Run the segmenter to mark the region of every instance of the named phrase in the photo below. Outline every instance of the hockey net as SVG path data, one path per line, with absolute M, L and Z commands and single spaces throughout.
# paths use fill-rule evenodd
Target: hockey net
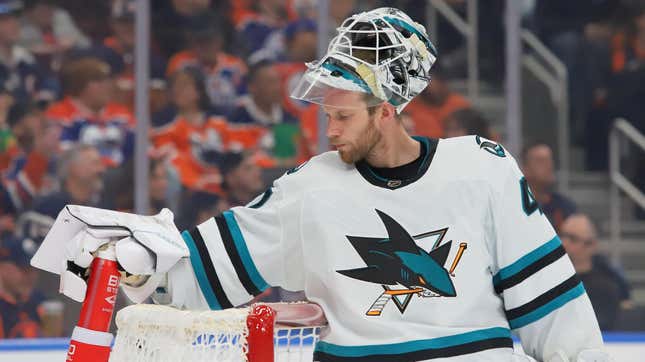
M 230 309 L 219 311 L 185 311 L 165 306 L 155 305 L 133 305 L 119 311 L 116 318 L 117 334 L 110 356 L 110 362 L 193 361 L 248 361 L 252 362 L 289 361 L 312 361 L 314 348 L 321 329 L 325 322 L 321 309 L 317 305 L 306 303 L 274 303 L 272 304 L 257 304 L 251 307 Z

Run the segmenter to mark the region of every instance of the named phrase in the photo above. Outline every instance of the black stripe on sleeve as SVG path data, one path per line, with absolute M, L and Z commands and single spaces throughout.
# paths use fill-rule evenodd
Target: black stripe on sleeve
M 194 242 L 197 249 L 205 271 L 208 280 L 219 303 L 222 308 L 232 308 L 233 306 L 223 290 L 221 283 L 218 277 L 204 241 L 197 227 L 195 227 L 189 232 Z
M 247 292 L 248 293 L 254 296 L 260 295 L 262 291 L 258 289 L 256 285 L 252 281 L 243 263 L 233 240 L 232 236 L 225 219 L 221 214 L 215 217 L 216 223 L 226 251 L 231 262 L 240 281 Z
M 526 267 L 519 272 L 506 279 L 504 279 L 494 287 L 497 294 L 502 293 L 503 290 L 508 289 L 520 283 L 535 273 L 556 261 L 566 254 L 566 252 L 561 244 L 555 249 Z
M 506 316 L 509 321 L 527 314 L 548 303 L 554 299 L 570 290 L 578 285 L 580 281 L 575 273 L 573 276 L 546 292 L 529 302 L 521 306 L 506 311 Z
M 397 362 L 426 360 L 438 358 L 444 358 L 462 355 L 478 352 L 485 350 L 500 348 L 513 348 L 513 341 L 509 338 L 501 337 L 476 341 L 455 346 L 432 349 L 428 349 L 405 353 L 397 354 L 389 354 L 371 355 L 356 357 L 343 357 L 317 351 L 314 354 L 314 360 L 322 362 Z

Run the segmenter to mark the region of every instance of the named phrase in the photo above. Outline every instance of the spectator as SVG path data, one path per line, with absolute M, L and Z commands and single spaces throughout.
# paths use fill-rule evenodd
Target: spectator
M 612 329 L 622 306 L 626 307 L 630 305 L 630 287 L 623 276 L 609 264 L 605 257 L 597 254 L 598 244 L 596 229 L 588 216 L 581 214 L 573 214 L 563 222 L 560 234 L 563 245 L 573 264 L 577 274 L 583 283 L 595 311 L 601 330 L 608 330 Z
M 37 59 L 39 64 L 49 72 L 57 72 L 62 64 L 64 54 L 69 50 L 76 47 L 81 48 L 86 48 L 90 46 L 91 42 L 76 26 L 74 21 L 66 10 L 56 6 L 56 0 L 27 0 L 21 28 L 20 44 L 29 50 Z
M 245 205 L 252 201 L 264 188 L 262 178 L 261 169 L 255 163 L 251 155 L 247 153 L 230 152 L 224 156 L 221 164 L 221 168 L 224 181 L 223 187 L 227 197 L 227 201 L 230 207 L 236 206 Z
M 159 158 L 155 159 L 153 157 L 150 161 L 149 172 L 149 183 L 148 190 L 150 202 L 150 207 L 149 214 L 157 214 L 164 208 L 169 206 L 167 198 L 168 196 L 168 188 L 169 180 L 167 167 L 164 161 Z
M 28 237 L 35 241 L 41 241 L 46 231 L 51 226 L 50 219 L 40 222 L 42 218 L 25 211 L 30 209 L 34 199 L 52 190 L 55 185 L 55 163 L 59 148 L 60 128 L 57 124 L 45 120 L 41 109 L 34 104 L 16 103 L 10 109 L 8 119 L 15 142 L 7 152 L 0 155 L 1 163 L 6 166 L 1 169 L 3 176 L 0 182 L 0 236 L 14 233 L 21 237 Z
M 563 221 L 571 215 L 576 212 L 576 206 L 574 202 L 565 196 L 558 193 L 553 190 L 555 183 L 554 161 L 551 148 L 546 143 L 540 142 L 534 142 L 526 145 L 522 151 L 521 156 L 521 164 L 523 172 L 531 190 L 533 196 L 540 206 L 542 213 L 543 211 L 557 232 L 559 231 Z
M 131 159 L 119 168 L 108 171 L 105 178 L 105 188 L 101 205 L 105 208 L 126 212 L 134 212 L 134 194 L 135 190 L 132 186 L 134 182 L 134 160 Z M 169 180 L 167 167 L 163 159 L 159 158 L 150 157 L 149 162 L 149 181 L 148 185 L 149 201 L 149 209 L 145 214 L 151 215 L 159 213 L 163 208 L 168 207 L 167 196 L 168 186 Z
M 255 7 L 244 12 L 239 12 L 239 17 L 235 21 L 235 27 L 238 34 L 238 38 L 236 42 L 244 49 L 243 55 L 250 55 L 264 48 L 271 49 L 271 44 L 276 40 L 273 38 L 280 36 L 280 30 L 285 26 L 288 21 L 293 19 L 294 14 L 290 14 L 286 1 L 276 0 L 262 0 L 254 3 Z
M 256 63 L 263 60 L 282 61 L 287 61 L 301 64 L 315 60 L 317 53 L 317 36 L 316 31 L 317 27 L 315 22 L 308 18 L 302 18 L 287 23 L 285 27 L 279 31 L 274 32 L 263 47 L 250 54 L 248 58 L 248 63 Z
M 607 41 L 610 33 L 609 24 L 617 9 L 620 1 L 616 0 L 571 0 L 567 1 L 549 0 L 536 1 L 535 16 L 535 23 L 538 36 L 555 54 L 564 64 L 568 70 L 569 80 L 569 99 L 571 110 L 571 118 L 575 129 L 581 129 L 578 124 L 585 119 L 588 108 L 591 104 L 592 90 L 592 77 L 596 75 L 587 73 L 588 67 L 593 67 L 593 62 L 597 60 L 596 45 Z
M 257 161 L 266 167 L 272 167 L 278 164 L 287 166 L 295 163 L 301 135 L 299 124 L 299 120 L 285 110 L 281 105 L 282 95 L 279 75 L 271 62 L 260 62 L 252 67 L 249 74 L 249 95 L 241 98 L 240 105 L 230 114 L 230 140 L 232 149 L 237 145 L 244 149 L 263 152 Z
M 238 97 L 244 93 L 244 80 L 247 70 L 244 61 L 236 57 L 226 53 L 222 49 L 222 36 L 221 29 L 214 25 L 212 18 L 206 18 L 191 25 L 188 38 L 188 49 L 175 54 L 170 58 L 166 72 L 167 77 L 179 70 L 188 67 L 196 67 L 205 75 L 207 92 L 211 105 L 221 114 L 227 114 L 235 105 Z
M 316 23 L 309 19 L 299 19 L 288 24 L 283 32 L 286 45 L 286 53 L 276 62 L 274 66 L 280 77 L 282 97 L 282 104 L 285 110 L 299 119 L 302 133 L 302 141 L 300 147 L 300 158 L 297 162 L 301 162 L 318 153 L 318 106 L 310 103 L 295 99 L 290 96 L 295 86 L 307 69 L 305 63 L 315 60 L 317 49 L 317 30 Z
M 641 2 L 635 2 L 624 10 L 629 14 L 611 38 L 608 51 L 602 64 L 604 68 L 594 69 L 595 72 L 601 74 L 599 82 L 594 90 L 595 97 L 593 107 L 589 113 L 584 131 L 586 164 L 588 170 L 607 170 L 609 156 L 608 149 L 608 134 L 615 119 L 619 117 L 625 119 L 641 132 L 645 134 L 645 115 L 642 110 L 642 99 L 645 99 L 645 5 Z M 641 192 L 645 192 L 645 157 L 642 152 L 629 152 L 630 157 L 625 158 L 625 172 L 630 180 L 635 180 L 635 185 Z M 637 207 L 635 211 L 637 219 L 645 219 L 645 210 Z
M 645 5 L 642 1 L 628 9 L 631 15 L 627 22 L 627 26 L 613 37 L 612 42 L 611 67 L 612 75 L 608 89 L 607 105 L 611 118 L 623 117 L 630 121 L 640 132 L 645 133 L 645 117 L 641 103 L 645 96 Z
M 222 1 L 200 0 L 156 0 L 153 15 L 153 35 L 156 39 L 162 53 L 162 57 L 168 58 L 174 54 L 184 49 L 188 41 L 188 37 L 185 31 L 198 22 L 203 22 L 203 18 L 212 18 L 213 23 L 220 24 L 223 33 L 219 35 L 230 44 L 232 26 L 225 17 L 216 17 L 215 14 L 227 14 L 226 8 L 228 2 Z
M 29 239 L 18 240 L 14 239 L 5 239 L 0 242 L 0 338 L 34 338 L 43 336 L 42 311 L 41 306 L 45 299 L 41 292 L 35 289 L 38 271 L 29 265 L 29 261 L 37 249 L 37 244 Z
M 90 39 L 92 43 L 99 43 L 110 33 L 109 21 L 109 17 L 105 15 L 110 13 L 110 8 L 112 1 L 98 1 L 76 0 L 65 0 L 63 1 L 56 1 L 60 4 L 64 4 L 64 8 L 68 11 L 80 29 L 82 33 L 87 35 Z
M 220 156 L 226 146 L 227 123 L 225 119 L 216 115 L 211 111 L 205 86 L 205 80 L 201 72 L 194 68 L 188 68 L 175 72 L 170 79 L 170 93 L 171 103 L 165 111 L 156 115 L 153 121 L 157 127 L 152 133 L 152 141 L 155 147 L 168 156 L 173 166 L 177 169 L 182 185 L 187 188 L 215 193 L 220 192 L 221 177 L 217 165 Z
M 33 198 L 43 194 L 53 188 L 53 168 L 59 147 L 60 127 L 44 119 L 42 110 L 33 104 L 15 103 L 10 110 L 8 118 L 12 133 L 16 141 L 11 149 L 0 156 L 2 166 L 1 170 L 4 177 L 2 181 L 9 196 L 9 202 L 5 207 L 10 210 L 21 211 L 29 208 Z
M 479 112 L 471 108 L 465 108 L 456 111 L 447 116 L 444 125 L 444 137 L 448 138 L 469 135 L 478 135 L 485 138 L 490 139 L 494 138 L 490 130 L 489 121 Z
M 442 72 L 436 63 L 431 72 L 432 76 L 431 86 L 425 88 L 425 90 L 416 97 L 406 106 L 405 110 L 412 118 L 415 124 L 415 130 L 417 135 L 437 138 L 443 136 L 444 132 L 444 124 L 447 116 L 455 111 L 469 107 L 469 102 L 462 96 L 451 90 Z
M 300 117 L 302 114 L 311 104 L 290 97 L 291 92 L 307 68 L 305 63 L 315 60 L 317 49 L 317 30 L 315 21 L 307 19 L 300 19 L 288 24 L 283 32 L 285 41 L 285 51 L 282 56 L 276 56 L 275 70 L 279 73 L 281 81 L 283 98 L 282 102 L 285 109 L 296 117 Z M 262 55 L 258 61 L 250 60 L 250 62 L 257 64 L 263 59 L 268 60 L 272 59 L 270 56 Z M 272 49 L 271 54 L 277 55 Z
M 22 116 L 14 116 L 11 114 L 16 114 L 18 109 L 24 109 L 24 104 L 19 105 L 15 104 L 13 96 L 7 93 L 2 93 L 0 96 L 0 108 L 4 114 L 3 120 L 6 136 L 4 147 L 0 153 L 0 175 L 4 176 L 15 158 L 25 148 L 29 148 L 33 142 L 33 133 L 31 127 L 24 127 L 25 123 L 21 122 Z
M 183 200 L 177 220 L 178 227 L 186 229 L 194 225 L 198 225 L 212 217 L 220 214 L 233 206 L 228 204 L 226 200 L 221 195 L 205 192 L 188 190 L 182 199 Z
M 6 152 L 15 141 L 13 138 L 7 119 L 9 108 L 13 105 L 14 101 L 13 97 L 10 93 L 5 90 L 0 89 L 0 154 Z M 0 161 L 0 168 L 2 168 L 2 161 Z
M 115 100 L 119 103 L 125 105 L 132 111 L 134 107 L 134 64 L 135 36 L 134 23 L 136 7 L 136 0 L 116 0 L 113 4 L 110 20 L 111 35 L 103 40 L 102 44 L 81 52 L 76 52 L 75 56 L 94 56 L 109 64 L 116 79 L 116 85 Z M 165 99 L 166 84 L 164 76 L 165 66 L 165 60 L 161 58 L 154 43 L 150 50 L 150 100 L 152 113 L 159 111 L 163 106 Z
M 101 160 L 100 154 L 95 146 L 84 144 L 80 144 L 73 147 L 64 152 L 60 160 L 58 167 L 58 176 L 60 184 L 60 190 L 38 198 L 34 202 L 33 210 L 38 213 L 55 219 L 60 211 L 65 205 L 70 204 L 93 206 L 98 206 L 103 188 L 103 178 L 106 168 Z
M 316 0 L 296 0 L 291 3 L 292 9 L 295 14 L 296 18 L 316 19 L 318 14 L 318 4 Z
M 291 15 L 287 18 L 289 22 L 284 29 L 280 37 L 289 38 L 289 27 L 301 28 L 304 24 L 304 28 L 309 28 L 309 23 L 313 21 L 314 27 L 318 17 L 318 3 L 314 0 L 297 0 L 293 1 L 287 1 L 286 11 Z M 360 8 L 366 11 L 378 7 L 373 4 L 369 4 L 366 2 L 361 2 L 357 8 L 357 1 L 353 0 L 329 0 L 328 35 L 329 40 L 337 35 L 336 29 L 340 26 L 342 22 L 353 13 L 358 12 Z M 274 49 L 270 47 L 274 44 L 275 38 L 280 38 L 274 36 L 267 39 L 264 43 L 264 49 Z M 316 44 L 314 40 L 314 55 L 315 57 Z M 303 49 L 304 53 L 309 53 L 309 49 Z M 296 29 L 298 33 L 301 30 Z M 277 31 L 272 34 L 276 35 Z M 303 28 L 302 30 L 308 31 Z
M 0 241 L 4 238 L 13 234 L 15 229 L 16 213 L 15 207 L 12 204 L 11 198 L 5 187 L 4 183 L 0 183 Z
M 642 132 L 645 132 L 645 122 L 640 101 L 645 95 L 645 18 L 645 5 L 637 4 L 626 9 L 629 14 L 607 42 L 605 52 L 600 52 L 592 58 L 597 63 L 595 68 L 590 69 L 590 75 L 594 75 L 593 94 L 593 103 L 587 115 L 585 127 L 583 131 L 586 151 L 586 164 L 588 170 L 608 170 L 608 136 L 609 130 L 615 118 L 622 117 L 626 119 Z
M 19 0 L 0 0 L 0 89 L 10 92 L 15 98 L 21 100 L 33 98 L 44 101 L 50 101 L 54 99 L 56 94 L 56 87 L 47 80 L 43 71 L 39 69 L 32 54 L 26 49 L 18 45 L 20 37 L 20 25 L 18 16 L 23 9 L 23 2 Z
M 329 0 L 329 23 L 330 25 L 328 31 L 329 31 L 328 35 L 330 39 L 337 35 L 335 29 L 341 25 L 343 21 L 349 17 L 352 14 L 356 12 L 357 4 L 357 0 Z
M 308 19 L 300 19 L 288 23 L 284 30 L 285 43 L 286 47 L 286 58 L 288 61 L 302 63 L 310 62 L 315 60 L 317 55 L 317 26 L 314 20 Z
M 105 163 L 110 166 L 118 166 L 132 155 L 134 146 L 134 136 L 133 129 L 135 122 L 132 113 L 122 105 L 112 102 L 113 88 L 113 81 L 109 66 L 105 63 L 95 58 L 82 58 L 71 62 L 63 68 L 61 76 L 63 84 L 65 97 L 60 101 L 51 105 L 47 111 L 47 117 L 62 126 L 61 147 L 65 150 L 78 143 L 94 145 L 100 153 Z

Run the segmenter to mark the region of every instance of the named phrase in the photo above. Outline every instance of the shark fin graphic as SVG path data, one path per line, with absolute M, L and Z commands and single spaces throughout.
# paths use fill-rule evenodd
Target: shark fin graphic
M 444 265 L 450 251 L 452 241 L 446 242 L 448 243 L 443 244 L 432 250 L 428 253 L 439 265 Z
M 418 246 L 415 244 L 414 240 L 406 230 L 390 216 L 377 209 L 375 210 L 384 224 L 388 234 L 389 240 L 393 243 L 392 248 L 397 251 L 419 254 Z

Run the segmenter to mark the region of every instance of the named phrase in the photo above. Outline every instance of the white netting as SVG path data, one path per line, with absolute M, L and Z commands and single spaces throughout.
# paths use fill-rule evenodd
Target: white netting
M 116 322 L 118 331 L 110 357 L 110 362 L 151 362 L 236 361 L 246 361 L 248 328 L 246 322 L 251 308 L 237 308 L 220 311 L 183 311 L 166 306 L 142 304 L 126 307 L 117 313 Z M 321 328 L 325 323 L 323 314 L 318 306 L 306 303 L 275 303 L 270 305 L 277 313 L 276 319 L 278 323 L 274 329 L 274 362 L 311 362 L 313 358 L 313 351 L 319 336 Z
M 249 312 L 249 308 L 239 308 L 220 311 L 183 311 L 164 306 L 154 305 L 134 305 L 122 309 L 117 315 L 116 322 L 118 331 L 114 346 L 110 356 L 110 362 L 144 362 L 157 361 L 161 362 L 194 361 L 246 361 L 247 344 L 245 339 L 248 334 L 246 319 Z

